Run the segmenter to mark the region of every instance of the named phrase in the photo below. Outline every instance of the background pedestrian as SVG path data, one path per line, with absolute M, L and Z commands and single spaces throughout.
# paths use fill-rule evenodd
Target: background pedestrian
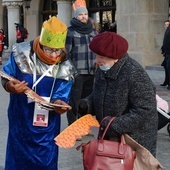
M 0 29 L 0 65 L 2 65 L 2 55 L 4 47 L 5 40 L 5 36 L 4 31 L 3 29 Z
M 93 26 L 92 23 L 88 17 L 88 12 L 86 6 L 85 1 L 81 1 L 77 0 L 73 5 L 75 9 L 74 13 L 74 17 L 72 18 L 70 22 L 71 26 L 68 29 L 66 41 L 66 47 L 68 54 L 68 58 L 72 61 L 74 65 L 77 70 L 78 74 L 75 78 L 75 80 L 72 88 L 70 100 L 70 105 L 72 106 L 72 110 L 68 111 L 67 113 L 68 123 L 69 125 L 73 123 L 78 117 L 77 109 L 76 106 L 76 102 L 80 99 L 85 97 L 91 93 L 92 91 L 93 84 L 94 80 L 95 66 L 94 58 L 95 60 L 95 54 L 89 49 L 89 45 L 95 35 L 99 34 L 98 33 Z

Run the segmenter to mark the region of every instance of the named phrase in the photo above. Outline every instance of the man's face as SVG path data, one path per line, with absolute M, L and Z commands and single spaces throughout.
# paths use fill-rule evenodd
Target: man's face
M 83 23 L 86 24 L 88 20 L 88 13 L 83 12 L 79 14 L 77 18 L 77 20 L 78 20 Z
M 167 29 L 168 26 L 169 28 L 170 23 L 169 22 L 165 22 L 164 24 L 164 28 Z
M 62 49 L 55 49 L 44 46 L 43 45 L 43 49 L 46 54 L 50 57 L 53 58 L 57 58 L 61 59 L 61 56 L 60 56 L 62 52 Z

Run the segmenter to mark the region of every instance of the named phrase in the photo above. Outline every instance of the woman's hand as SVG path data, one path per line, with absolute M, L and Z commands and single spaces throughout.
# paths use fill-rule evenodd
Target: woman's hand
M 82 116 L 86 115 L 88 110 L 88 107 L 87 102 L 86 102 L 83 100 L 79 100 L 77 103 L 77 107 L 78 111 L 77 109 L 79 115 Z
M 11 80 L 7 82 L 6 85 L 6 91 L 10 92 L 11 93 L 21 94 L 25 92 L 25 91 L 29 89 L 27 85 L 28 85 L 28 83 L 24 81 L 21 82 L 17 80 Z
M 71 106 L 70 106 L 65 102 L 60 100 L 56 100 L 54 103 L 59 105 L 63 105 L 63 107 L 61 106 L 62 107 L 57 107 L 53 110 L 56 112 L 60 114 L 62 114 L 66 112 L 67 112 L 67 111 L 72 109 Z M 64 107 L 67 106 L 69 107 Z

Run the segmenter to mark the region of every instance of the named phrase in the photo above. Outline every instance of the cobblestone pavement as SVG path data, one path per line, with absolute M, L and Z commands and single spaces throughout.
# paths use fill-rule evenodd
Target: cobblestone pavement
M 76 151 L 76 146 L 77 146 L 83 142 L 86 142 L 92 139 L 94 137 L 89 136 L 85 136 L 82 141 L 78 141 L 73 148 L 69 149 L 66 149 L 60 148 L 59 157 L 59 170 L 83 170 L 82 163 L 82 158 L 81 151 Z M 7 113 L 6 115 L 8 103 L 9 100 L 8 93 L 5 92 L 0 83 L 0 136 L 0 170 L 4 170 L 5 153 L 6 145 L 6 141 L 8 129 Z M 165 127 L 158 131 L 157 156 L 157 158 L 161 163 L 164 167 L 165 170 L 170 170 L 170 138 L 167 131 L 166 127 Z M 154 83 L 157 89 L 157 94 L 164 99 L 170 104 L 170 91 L 165 88 L 167 87 L 160 87 L 159 84 L 163 83 L 164 77 L 164 71 L 161 69 L 146 69 L 147 72 Z M 66 115 L 62 115 L 62 123 L 61 128 L 62 130 L 67 127 L 67 124 Z M 1 65 L 0 68 L 1 70 Z

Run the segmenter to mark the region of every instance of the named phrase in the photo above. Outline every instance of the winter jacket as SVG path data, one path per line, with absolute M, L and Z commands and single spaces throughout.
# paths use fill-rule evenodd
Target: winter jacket
M 163 52 L 166 54 L 170 54 L 170 27 L 168 27 L 165 32 L 163 42 Z
M 91 32 L 84 29 L 82 28 L 84 27 L 88 27 L 86 25 L 75 19 L 72 19 L 72 26 L 68 27 L 68 29 L 66 41 L 66 47 L 68 54 L 68 58 L 72 60 L 73 63 L 79 74 L 94 74 L 95 66 L 94 59 L 95 61 L 95 54 L 89 49 L 89 45 L 94 36 L 97 35 L 97 31 L 94 29 L 93 28 L 91 29 L 90 26 L 92 27 L 92 26 L 91 22 L 89 28 L 90 29 L 93 30 Z M 78 24 L 76 26 L 74 25 L 73 24 L 75 22 Z M 88 24 L 90 22 L 89 20 Z M 79 28 L 78 26 L 79 24 Z M 82 27 L 80 27 L 81 25 Z
M 106 72 L 103 71 L 98 68 L 95 78 L 94 90 L 90 96 L 82 100 L 86 101 L 89 107 L 87 112 L 94 114 L 99 122 L 106 116 L 115 116 L 116 118 L 112 123 L 110 129 L 110 137 L 118 134 L 120 135 L 126 133 L 128 134 L 140 144 L 146 148 L 155 156 L 156 152 L 157 129 L 158 125 L 158 117 L 156 107 L 156 92 L 155 87 L 151 80 L 141 65 L 131 58 L 127 54 L 119 60 L 116 64 L 114 64 L 110 70 Z

